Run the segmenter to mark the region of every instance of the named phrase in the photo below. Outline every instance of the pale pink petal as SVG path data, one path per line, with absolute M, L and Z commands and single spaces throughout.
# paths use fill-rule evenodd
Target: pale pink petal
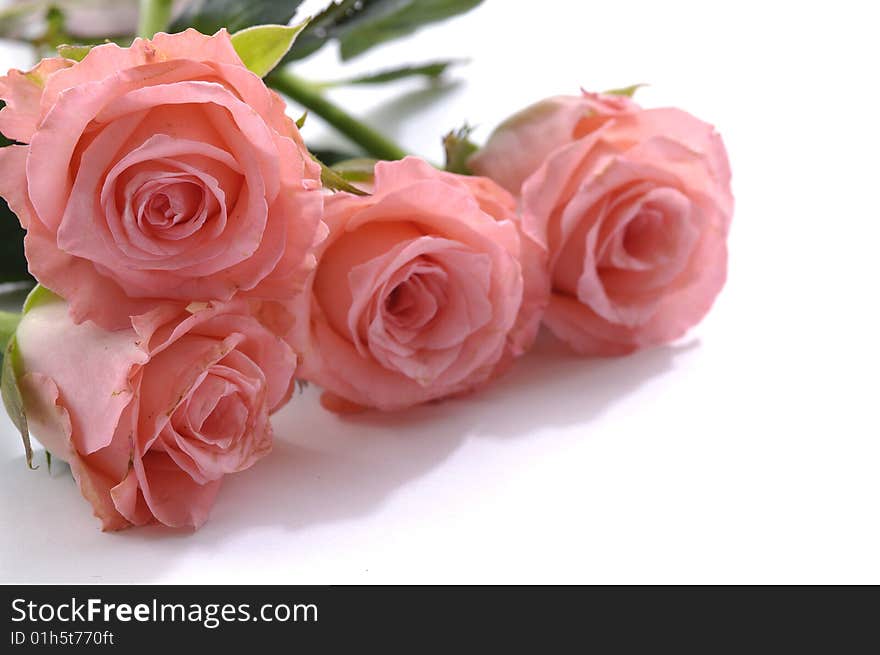
M 71 61 L 57 57 L 43 60 L 28 72 L 10 70 L 5 77 L 0 77 L 0 98 L 7 104 L 0 112 L 0 132 L 10 139 L 28 144 L 38 128 L 42 118 L 40 103 L 47 80 L 56 72 L 74 65 Z
M 105 331 L 88 321 L 75 326 L 68 314 L 66 304 L 62 302 L 51 302 L 38 306 L 25 314 L 18 329 L 18 340 L 23 370 L 50 376 L 62 391 L 64 405 L 69 415 L 73 430 L 71 438 L 77 452 L 86 455 L 108 446 L 113 437 L 121 416 L 136 392 L 131 383 L 133 368 L 146 362 L 148 358 L 132 330 Z
M 539 168 L 547 157 L 557 149 L 598 128 L 608 118 L 632 112 L 636 106 L 627 99 L 617 98 L 612 103 L 595 94 L 585 94 L 581 96 L 556 96 L 541 101 L 513 115 L 496 128 L 486 145 L 468 160 L 469 167 L 476 173 L 490 178 L 512 193 L 518 195 L 525 180 Z M 589 131 L 578 125 L 591 116 L 597 116 L 600 120 L 591 124 Z
M 25 146 L 11 145 L 0 149 L 0 169 L 2 173 L 0 177 L 0 196 L 6 199 L 9 207 L 17 216 L 22 226 L 27 229 L 32 222 L 33 210 L 27 195 L 26 164 L 29 149 Z
M 188 474 L 182 470 L 167 454 L 159 451 L 150 451 L 134 459 L 134 469 L 141 492 L 150 511 L 157 521 L 169 527 L 181 527 L 198 528 L 206 522 L 219 492 L 221 481 L 212 481 L 205 484 L 199 484 Z
M 156 304 L 153 300 L 132 298 L 125 293 L 123 289 L 110 278 L 95 274 L 95 266 L 90 262 L 72 256 L 58 249 L 53 235 L 48 234 L 42 224 L 34 220 L 24 239 L 25 252 L 31 273 L 45 286 L 60 296 L 69 299 L 69 310 L 72 320 L 76 323 L 91 320 L 108 329 L 124 329 L 130 326 L 130 317 L 149 311 Z
M 110 495 L 115 508 L 131 525 L 141 526 L 156 522 L 155 518 L 147 505 L 138 482 L 137 475 L 133 467 L 121 481 L 110 490 Z
M 191 27 L 181 32 L 173 34 L 161 33 L 156 34 L 149 42 L 163 56 L 169 59 L 194 59 L 220 65 L 226 64 L 239 67 L 244 70 L 244 65 L 232 44 L 229 32 L 224 28 L 219 30 L 213 35 L 204 35 Z
M 114 484 L 113 479 L 101 470 L 90 465 L 87 457 L 81 456 L 72 446 L 73 429 L 69 413 L 60 395 L 57 385 L 51 377 L 38 373 L 28 372 L 19 380 L 31 435 L 42 443 L 56 457 L 67 462 L 84 498 L 92 505 L 95 516 L 101 521 L 103 529 L 109 531 L 126 528 L 130 523 L 115 509 L 110 491 Z M 128 453 L 120 463 L 128 461 Z

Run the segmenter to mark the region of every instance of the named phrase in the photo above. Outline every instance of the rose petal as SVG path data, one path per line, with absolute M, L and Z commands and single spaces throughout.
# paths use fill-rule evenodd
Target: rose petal
M 56 72 L 71 66 L 73 62 L 59 57 L 42 60 L 28 72 L 10 70 L 5 77 L 0 77 L 0 98 L 7 104 L 0 112 L 0 132 L 10 139 L 24 143 L 29 143 L 41 121 L 40 101 L 47 81 Z
M 90 454 L 109 445 L 123 412 L 135 394 L 130 381 L 133 368 L 149 360 L 132 330 L 105 331 L 88 321 L 75 326 L 69 317 L 65 303 L 57 301 L 38 306 L 25 314 L 18 329 L 18 341 L 23 370 L 50 376 L 64 393 L 63 402 L 71 420 L 73 447 L 81 454 Z

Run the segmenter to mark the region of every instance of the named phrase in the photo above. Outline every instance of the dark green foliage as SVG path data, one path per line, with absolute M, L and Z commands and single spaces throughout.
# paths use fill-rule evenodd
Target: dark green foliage
M 326 86 L 367 85 L 387 83 L 410 77 L 419 76 L 435 79 L 441 76 L 451 66 L 462 62 L 458 60 L 444 60 L 422 64 L 415 64 L 384 70 L 369 74 L 360 75 L 327 83 Z
M 25 232 L 20 226 L 18 219 L 8 206 L 5 200 L 0 197 L 0 283 L 5 282 L 28 280 L 32 279 L 27 269 L 27 263 L 24 256 L 23 240 Z M 0 133 L 0 147 L 5 147 L 14 143 Z M 6 105 L 0 100 L 0 110 Z M 5 174 L 1 170 L 0 175 Z
M 424 25 L 446 19 L 465 12 L 480 4 L 481 0 L 343 0 L 332 4 L 316 16 L 300 36 L 287 58 L 288 61 L 307 57 L 332 39 L 338 41 L 342 60 L 349 60 L 379 44 L 411 34 Z
M 302 0 L 199 0 L 190 4 L 184 12 L 172 25 L 170 31 L 178 32 L 191 27 L 205 34 L 212 34 L 225 26 L 231 33 L 254 25 L 271 24 L 287 24 L 293 17 Z

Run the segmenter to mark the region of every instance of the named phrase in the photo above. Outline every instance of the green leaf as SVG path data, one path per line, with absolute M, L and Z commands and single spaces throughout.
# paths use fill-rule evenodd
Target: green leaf
M 295 121 L 296 126 L 300 131 L 304 127 L 306 120 L 308 116 L 308 111 L 304 111 L 302 115 Z
M 25 413 L 23 399 L 18 384 L 17 376 L 20 368 L 20 358 L 16 340 L 14 335 L 9 341 L 5 349 L 2 366 L 2 377 L 0 377 L 0 391 L 5 408 L 11 420 L 20 432 L 25 451 L 27 465 L 31 470 L 39 468 L 33 465 L 33 451 L 30 441 L 27 421 Z
M 342 60 L 349 60 L 382 43 L 409 35 L 425 25 L 446 19 L 465 12 L 480 4 L 481 0 L 343 0 L 332 4 L 314 18 L 285 60 L 301 59 L 313 53 L 331 40 L 339 41 Z
M 82 61 L 91 50 L 93 46 L 89 45 L 77 45 L 61 44 L 57 49 L 58 54 L 62 57 L 76 61 Z
M 256 25 L 272 24 L 285 25 L 293 18 L 302 0 L 195 0 L 187 4 L 183 14 L 171 25 L 171 32 L 178 32 L 191 26 L 204 34 L 212 34 L 224 27 L 233 33 Z
M 338 162 L 332 166 L 332 170 L 338 174 L 345 180 L 349 182 L 361 182 L 372 183 L 374 178 L 374 170 L 377 160 L 370 158 L 353 158 Z
M 364 2 L 365 9 L 350 25 L 340 40 L 340 53 L 343 60 L 351 59 L 379 44 L 411 34 L 424 25 L 446 19 L 469 10 L 480 4 L 480 0 L 410 0 L 406 2 L 388 0 L 371 2 Z
M 277 25 L 262 25 L 246 28 L 233 34 L 231 38 L 233 46 L 247 68 L 260 77 L 267 75 L 281 60 L 287 53 L 293 44 L 297 36 L 308 24 L 308 18 L 295 26 Z
M 604 94 L 609 95 L 615 95 L 624 96 L 632 98 L 637 90 L 642 87 L 647 86 L 646 84 L 640 83 L 621 88 L 613 89 L 605 91 Z
M 362 0 L 336 0 L 328 5 L 324 10 L 312 17 L 309 24 L 300 36 L 283 61 L 287 62 L 305 58 L 319 49 L 332 38 L 342 27 L 348 19 L 356 15 L 358 6 L 362 4 Z
M 451 131 L 443 137 L 443 143 L 446 161 L 445 166 L 445 170 L 454 173 L 466 175 L 473 175 L 467 163 L 468 159 L 479 149 L 478 145 L 472 142 L 469 138 L 474 128 L 465 125 L 458 129 Z
M 322 83 L 321 86 L 326 88 L 350 85 L 358 85 L 381 84 L 415 76 L 422 76 L 431 79 L 435 79 L 443 75 L 450 66 L 464 63 L 464 60 L 444 60 L 424 64 L 404 66 L 377 72 L 329 82 Z

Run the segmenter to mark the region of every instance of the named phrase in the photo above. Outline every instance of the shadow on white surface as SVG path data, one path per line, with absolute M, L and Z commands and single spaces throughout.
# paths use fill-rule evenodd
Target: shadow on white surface
M 271 527 L 297 535 L 288 541 L 274 537 L 271 549 L 291 549 L 291 556 L 309 540 L 305 535 L 313 526 L 365 518 L 410 483 L 440 466 L 468 439 L 541 439 L 543 430 L 561 426 L 583 426 L 583 438 L 589 438 L 590 422 L 642 384 L 671 369 L 676 354 L 695 345 L 661 348 L 620 359 L 591 360 L 574 357 L 554 341 L 545 339 L 504 378 L 484 391 L 465 397 L 390 414 L 366 413 L 343 419 L 324 411 L 317 402 L 318 390 L 311 387 L 274 418 L 276 441 L 274 453 L 249 470 L 227 478 L 210 521 L 198 532 L 149 527 L 109 534 L 101 533 L 69 475 L 55 467 L 52 476 L 26 470 L 22 456 L 4 462 L 0 471 L 7 486 L 18 491 L 18 500 L 4 499 L 2 525 L 15 527 L 2 538 L 1 581 L 154 581 L 187 557 L 217 557 L 217 581 L 223 580 L 222 546 L 255 531 Z

